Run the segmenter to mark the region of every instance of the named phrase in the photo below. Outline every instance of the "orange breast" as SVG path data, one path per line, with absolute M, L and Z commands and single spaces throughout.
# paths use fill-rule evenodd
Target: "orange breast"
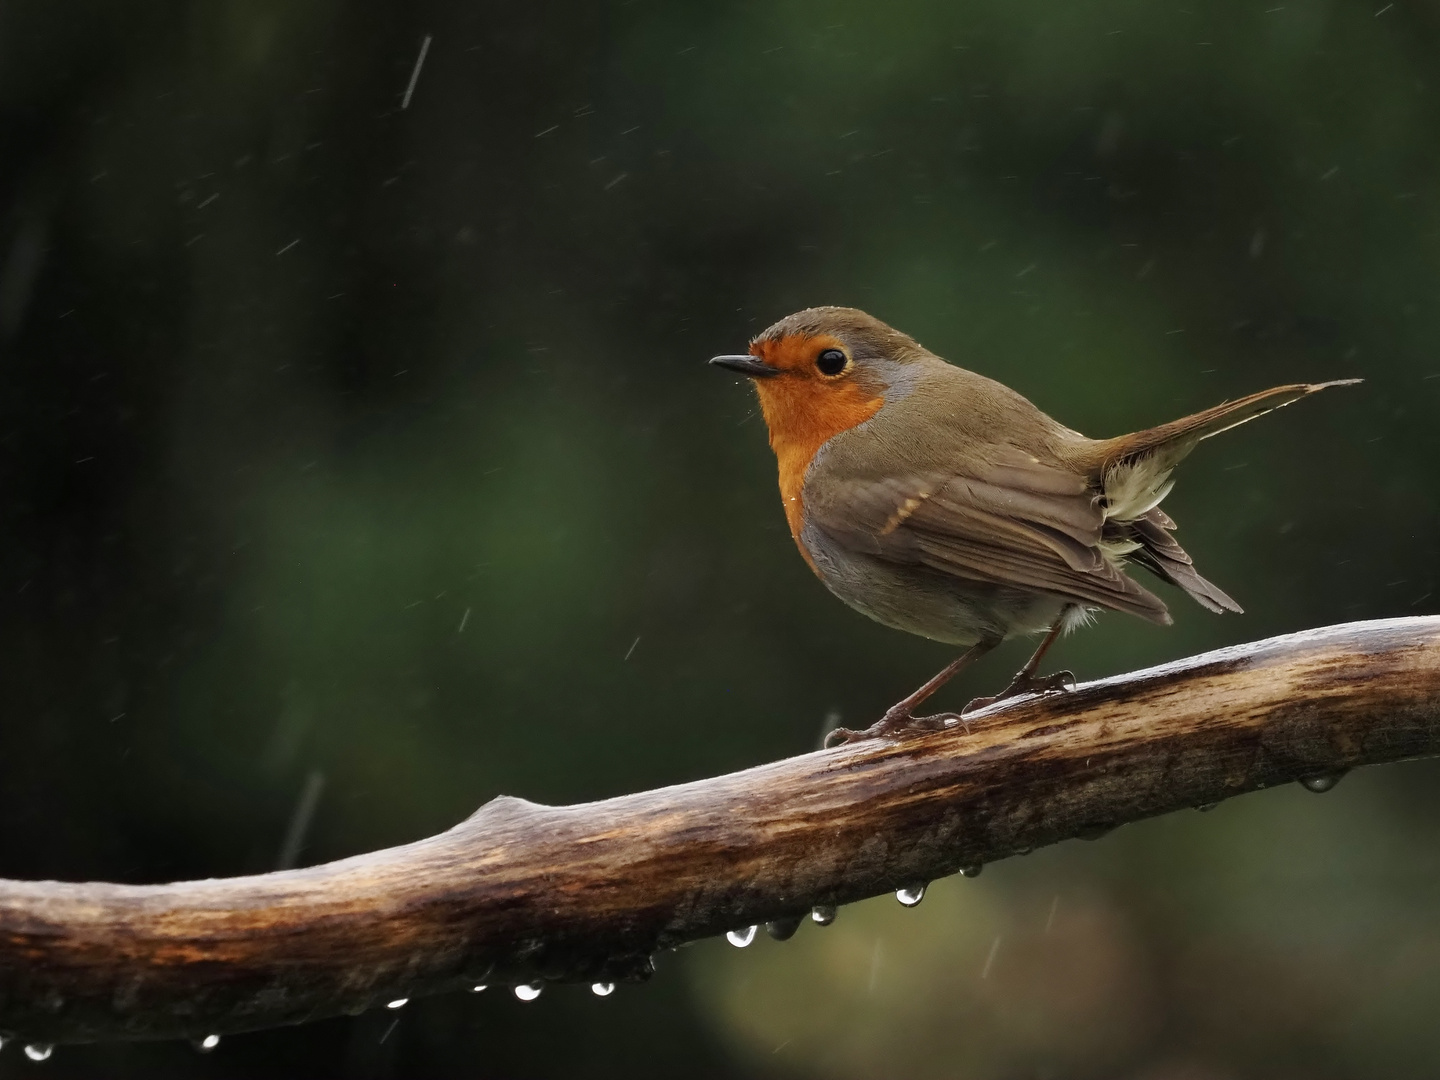
M 779 467 L 779 484 L 789 529 L 807 563 L 815 570 L 815 565 L 801 539 L 804 507 L 803 490 L 805 474 L 816 452 L 831 438 L 872 418 L 884 404 L 884 398 L 864 389 L 852 377 L 829 381 L 813 370 L 813 359 L 819 349 L 839 346 L 839 342 L 826 336 L 793 335 L 774 341 L 758 343 L 752 351 L 786 374 L 754 381 Z

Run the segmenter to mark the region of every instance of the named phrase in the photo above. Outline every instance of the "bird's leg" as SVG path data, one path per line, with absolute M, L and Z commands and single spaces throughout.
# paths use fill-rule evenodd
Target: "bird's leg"
M 881 719 L 870 727 L 861 731 L 839 728 L 830 732 L 824 741 L 827 747 L 859 740 L 902 733 L 942 729 L 947 720 L 960 719 L 959 714 L 940 714 L 924 717 L 914 717 L 914 710 L 929 698 L 962 670 L 998 645 L 998 640 L 987 639 L 979 642 L 957 658 L 915 691 L 890 708 Z
M 1066 605 L 1061 612 L 1030 658 L 1001 693 L 994 696 L 974 698 L 962 710 L 962 715 L 987 707 L 999 701 L 1026 694 L 1043 694 L 1048 692 L 1065 690 L 1074 685 L 1075 679 L 1073 672 L 1063 671 L 1038 679 L 1035 674 L 1043 657 L 1062 632 L 1066 619 L 1075 605 Z

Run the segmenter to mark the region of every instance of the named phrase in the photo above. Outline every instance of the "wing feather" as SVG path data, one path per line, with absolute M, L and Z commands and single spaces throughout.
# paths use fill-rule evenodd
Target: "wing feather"
M 1087 477 L 1062 467 L 1044 464 L 1012 447 L 996 447 L 963 473 L 841 481 L 844 497 L 806 508 L 807 518 L 837 540 L 892 562 L 921 565 L 965 580 L 1031 589 L 1084 604 L 1130 613 L 1160 624 L 1171 622 L 1164 602 L 1126 575 L 1101 547 L 1106 522 L 1099 490 Z

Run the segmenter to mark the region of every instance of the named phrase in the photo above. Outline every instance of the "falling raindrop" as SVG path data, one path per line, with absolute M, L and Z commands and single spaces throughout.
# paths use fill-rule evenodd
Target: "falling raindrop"
M 816 905 L 811 912 L 811 918 L 818 925 L 823 926 L 827 926 L 835 921 L 837 914 L 837 908 L 832 905 Z
M 960 868 L 959 873 L 966 878 L 974 878 L 979 876 L 983 869 L 983 864 L 979 863 L 964 866 Z
M 786 941 L 795 935 L 804 916 L 793 916 L 769 921 L 765 924 L 767 933 L 774 941 Z
M 527 1002 L 537 999 L 541 994 L 543 988 L 542 984 L 538 983 L 522 984 L 516 985 L 513 992 L 519 1000 Z
M 481 993 L 487 989 L 488 984 L 481 983 L 473 986 L 471 992 L 476 993 Z
M 610 995 L 614 992 L 615 986 L 614 982 L 596 982 L 591 985 L 592 993 L 600 997 L 606 997 Z
M 895 894 L 898 901 L 906 907 L 913 907 L 917 905 L 923 900 L 927 884 L 922 882 L 898 889 Z
M 404 1007 L 408 1002 L 409 998 L 398 998 L 388 1002 L 386 1008 L 393 1010 L 397 1010 Z
M 45 1043 L 31 1043 L 24 1046 L 24 1052 L 27 1058 L 36 1062 L 41 1062 L 46 1060 L 52 1055 L 54 1047 L 53 1044 Z
M 726 936 L 728 941 L 736 947 L 741 948 L 747 947 L 754 941 L 758 928 L 757 924 L 742 928 L 729 931 Z
M 1346 770 L 1301 778 L 1299 782 L 1307 790 L 1313 793 L 1325 793 L 1333 789 L 1346 774 Z
M 219 1046 L 221 1039 L 220 1035 L 211 1033 L 200 1039 L 194 1040 L 193 1044 L 196 1050 L 203 1053 L 207 1053 L 215 1049 Z

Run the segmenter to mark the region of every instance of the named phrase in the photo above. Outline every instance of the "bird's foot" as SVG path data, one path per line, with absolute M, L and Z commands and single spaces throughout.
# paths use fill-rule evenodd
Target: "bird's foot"
M 1072 671 L 1065 670 L 1047 676 L 1039 677 L 1031 675 L 1018 674 L 999 695 L 973 698 L 962 710 L 962 715 L 967 715 L 1004 700 L 1019 696 L 1030 695 L 1042 695 L 1053 692 L 1064 692 L 1074 688 L 1077 679 Z
M 825 748 L 881 737 L 903 738 L 934 731 L 944 730 L 956 724 L 968 726 L 961 714 L 949 712 L 920 717 L 915 717 L 897 706 L 888 711 L 879 721 L 867 728 L 859 731 L 842 728 L 833 729 L 826 737 L 824 743 Z

